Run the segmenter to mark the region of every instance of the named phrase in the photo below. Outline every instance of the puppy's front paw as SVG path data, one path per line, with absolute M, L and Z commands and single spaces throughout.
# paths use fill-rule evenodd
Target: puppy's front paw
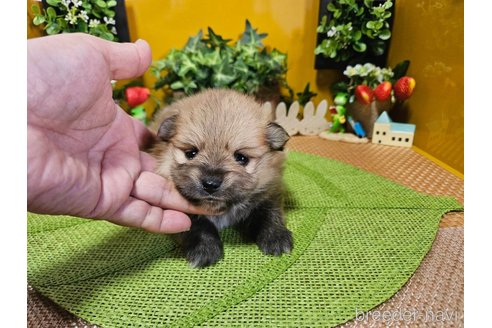
M 285 228 L 279 228 L 269 231 L 265 231 L 258 236 L 257 241 L 258 246 L 265 254 L 278 256 L 284 253 L 288 253 L 292 250 L 293 244 L 292 235 L 290 231 Z
M 211 265 L 215 263 L 221 259 L 223 255 L 223 247 L 221 242 L 198 243 L 195 245 L 188 247 L 186 251 L 186 257 L 191 267 L 196 268 L 202 268 Z

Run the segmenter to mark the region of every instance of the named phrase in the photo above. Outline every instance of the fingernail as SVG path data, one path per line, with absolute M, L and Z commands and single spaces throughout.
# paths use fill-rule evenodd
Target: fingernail
M 146 41 L 142 39 L 139 39 L 135 41 L 135 44 L 142 44 L 142 43 L 146 44 L 147 42 Z

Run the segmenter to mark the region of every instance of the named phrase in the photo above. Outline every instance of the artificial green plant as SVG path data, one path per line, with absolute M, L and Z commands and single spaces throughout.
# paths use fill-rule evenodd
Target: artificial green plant
M 117 5 L 117 1 L 113 0 L 108 1 L 102 0 L 46 0 L 46 7 L 42 9 L 36 4 L 31 5 L 34 14 L 33 25 L 42 26 L 48 35 L 63 33 L 80 32 L 87 33 L 108 40 L 117 40 L 117 32 L 115 26 L 115 11 L 112 9 Z
M 189 95 L 207 88 L 231 88 L 245 93 L 257 95 L 265 91 L 272 91 L 278 94 L 283 90 L 287 90 L 289 97 L 293 98 L 294 93 L 286 81 L 287 63 L 287 55 L 276 49 L 268 50 L 262 42 L 268 33 L 259 33 L 252 26 L 250 22 L 246 19 L 245 30 L 235 44 L 228 44 L 232 39 L 225 39 L 208 26 L 208 34 L 205 38 L 201 30 L 194 36 L 190 38 L 182 49 L 173 49 L 163 58 L 153 63 L 152 70 L 157 79 L 154 88 L 164 90 L 167 102 L 172 101 L 173 97 L 178 93 Z
M 389 21 L 392 14 L 390 9 L 393 5 L 393 1 L 389 0 L 333 0 L 328 3 L 327 7 L 328 15 L 323 16 L 317 30 L 318 33 L 327 35 L 315 49 L 315 54 L 319 54 L 332 59 L 337 62 L 349 61 L 355 58 L 363 56 L 367 54 L 375 56 L 383 55 L 386 49 L 386 41 L 391 38 L 391 33 Z

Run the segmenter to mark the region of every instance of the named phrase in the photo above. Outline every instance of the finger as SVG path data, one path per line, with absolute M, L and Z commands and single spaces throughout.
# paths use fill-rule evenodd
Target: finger
M 151 55 L 151 50 L 149 44 L 145 41 L 140 39 L 133 43 L 122 43 L 110 42 L 97 38 L 104 55 L 111 71 L 112 79 L 118 80 L 121 79 L 128 79 L 137 77 L 142 75 L 150 65 L 152 60 Z
M 140 152 L 140 157 L 141 167 L 142 171 L 154 171 L 155 167 L 156 167 L 157 163 L 156 159 L 149 154 L 145 152 Z
M 140 148 L 141 149 L 145 149 L 151 146 L 155 139 L 155 135 L 140 121 L 136 118 L 130 117 L 132 121 L 132 124 L 136 139 Z
M 152 205 L 161 207 L 162 208 L 172 209 L 191 214 L 214 214 L 212 213 L 207 213 L 201 209 L 192 205 L 182 196 L 179 193 L 171 182 L 160 176 L 154 173 L 146 171 L 143 171 L 135 182 L 131 195 L 136 198 L 144 201 Z
M 130 197 L 120 208 L 117 212 L 112 215 L 108 220 L 116 224 L 133 227 L 142 228 L 148 231 L 158 233 L 177 233 L 190 230 L 191 225 L 191 221 L 187 215 L 181 212 L 170 210 L 163 210 L 163 209 L 149 204 L 141 200 Z

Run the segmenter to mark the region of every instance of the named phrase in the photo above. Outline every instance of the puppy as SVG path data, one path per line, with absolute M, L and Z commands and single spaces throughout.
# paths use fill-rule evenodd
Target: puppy
M 191 217 L 192 223 L 190 230 L 180 235 L 180 240 L 188 261 L 192 267 L 203 267 L 216 263 L 223 255 L 223 247 L 218 231 L 224 227 L 236 226 L 246 238 L 255 242 L 264 253 L 277 256 L 291 251 L 293 244 L 291 232 L 285 227 L 282 206 L 282 173 L 285 154 L 282 149 L 290 137 L 280 125 L 272 122 L 272 115 L 262 108 L 253 98 L 231 90 L 219 89 L 210 89 L 180 100 L 158 113 L 151 126 L 158 139 L 151 152 L 158 162 L 157 173 L 173 181 L 178 191 L 193 204 L 199 206 L 216 215 L 196 215 Z

